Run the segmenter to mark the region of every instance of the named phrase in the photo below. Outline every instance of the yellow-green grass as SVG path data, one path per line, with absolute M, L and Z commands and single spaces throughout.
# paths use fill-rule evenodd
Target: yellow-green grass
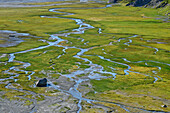
M 108 106 L 107 112 L 111 112 L 122 113 L 127 113 L 127 111 L 121 108 L 121 107 L 114 104 L 102 102 L 94 102 L 94 104 L 104 106 L 107 108 Z M 84 105 L 82 111 L 79 113 L 87 113 L 85 112 L 92 113 L 96 113 L 105 112 L 102 108 L 92 107 L 94 105 L 87 103 L 86 103 L 85 107 Z
M 80 62 L 85 64 L 87 62 L 83 62 L 85 61 L 72 57 L 80 50 L 76 49 L 67 49 L 65 54 L 63 55 L 63 48 L 53 47 L 49 47 L 49 48 L 36 51 L 35 51 L 28 53 L 20 54 L 16 54 L 16 60 L 22 60 L 22 61 L 31 63 L 31 66 L 26 69 L 29 70 L 37 72 L 37 73 L 42 70 L 53 70 L 57 71 L 61 73 L 69 73 L 77 69 L 78 68 L 76 62 Z M 56 58 L 60 55 L 62 55 L 60 58 Z M 42 53 L 45 51 L 46 51 L 46 53 Z M 54 67 L 55 69 L 51 68 Z M 65 60 L 66 59 L 68 60 Z
M 7 30 L 16 31 L 20 33 L 28 33 L 34 36 L 37 36 L 44 39 L 48 39 L 50 35 L 48 34 L 52 33 L 56 33 L 59 31 L 68 30 L 72 28 L 76 28 L 77 26 L 73 20 L 64 19 L 58 18 L 41 18 L 40 16 L 44 15 L 47 16 L 53 16 L 57 14 L 48 11 L 49 7 L 42 7 L 40 8 L 0 8 L 0 29 L 3 30 Z M 29 39 L 25 40 L 25 42 L 20 44 L 16 47 L 0 48 L 2 53 L 10 53 L 18 51 L 26 50 L 32 48 L 38 47 L 43 45 L 47 45 L 47 43 L 44 43 L 40 41 L 38 41 L 39 37 L 38 39 L 32 38 L 34 39 Z
M 77 16 L 82 18 L 88 20 L 87 22 L 95 26 L 100 27 L 102 28 L 103 32 L 104 33 L 112 33 L 112 35 L 105 34 L 103 38 L 102 35 L 97 35 L 97 29 L 85 32 L 85 34 L 81 35 L 80 36 L 80 37 L 85 39 L 85 43 L 87 41 L 89 42 L 86 47 L 91 46 L 103 46 L 108 43 L 115 40 L 123 37 L 128 39 L 127 37 L 135 35 L 139 35 L 138 37 L 132 38 L 133 41 L 131 45 L 129 46 L 122 45 L 118 45 L 117 42 L 113 43 L 115 45 L 105 47 L 106 51 L 110 51 L 112 55 L 116 55 L 118 57 L 122 57 L 124 56 L 130 60 L 131 60 L 135 61 L 134 57 L 138 57 L 137 58 L 136 62 L 139 58 L 139 55 L 141 60 L 149 60 L 154 59 L 157 61 L 165 62 L 169 63 L 168 57 L 169 53 L 164 51 L 169 51 L 169 34 L 170 36 L 169 30 L 170 24 L 162 22 L 161 20 L 156 20 L 155 18 L 158 14 L 156 9 L 135 8 L 131 7 L 127 7 L 113 6 L 112 8 L 104 9 L 95 9 L 77 10 L 72 10 L 70 11 L 75 13 L 77 14 L 72 16 L 75 17 Z M 152 42 L 145 42 L 148 40 L 153 40 L 155 39 L 161 42 L 167 42 L 164 44 L 159 44 Z M 158 48 L 159 52 L 156 53 L 159 55 L 154 55 L 155 49 L 145 47 L 145 46 L 149 46 Z M 90 55 L 96 53 L 97 48 L 95 48 L 86 53 Z M 140 15 L 143 14 L 149 17 L 148 18 L 144 18 Z M 120 54 L 124 54 L 123 56 L 119 56 Z M 93 18 L 96 18 L 100 20 L 96 20 Z M 115 39 L 113 39 L 113 36 L 115 36 Z M 141 37 L 144 40 L 140 40 Z M 100 39 L 101 41 L 103 44 L 100 43 Z M 128 41 L 127 39 L 124 43 Z M 93 40 L 90 40 L 90 38 L 93 39 Z M 96 45 L 91 45 L 91 44 L 95 44 Z M 114 47 L 113 49 L 110 47 Z M 127 48 L 127 50 L 123 49 Z M 109 55 L 105 55 L 106 57 Z M 96 38 L 97 41 L 95 41 Z M 67 11 L 69 10 L 64 10 Z M 74 36 L 76 35 L 71 35 Z M 82 47 L 84 46 L 83 44 Z M 114 48 L 116 47 L 117 49 Z
M 166 104 L 168 104 L 163 100 L 169 99 L 169 89 L 167 89 L 167 85 L 169 84 L 167 80 L 165 80 L 161 82 L 157 82 L 153 84 L 153 78 L 144 76 L 144 75 L 130 73 L 130 75 L 120 76 L 119 74 L 115 80 L 111 79 L 97 80 L 92 80 L 91 82 L 93 85 L 94 90 L 98 92 L 99 93 L 94 94 L 94 92 L 91 92 L 86 96 L 92 99 L 96 99 L 106 101 L 114 102 L 119 103 L 123 103 L 129 106 L 133 106 L 150 110 L 163 110 L 168 111 L 169 109 L 170 108 L 166 109 L 161 108 L 161 105 Z
M 8 8 L 8 10 L 1 8 L 0 18 L 1 26 L 0 26 L 2 30 L 5 29 L 9 30 L 13 30 L 21 32 L 27 32 L 33 35 L 39 36 L 43 36 L 45 37 L 49 36 L 49 35 L 45 33 L 56 32 L 61 31 L 66 29 L 70 29 L 71 28 L 76 27 L 75 22 L 72 20 L 63 19 L 57 18 L 41 18 L 40 16 L 44 15 L 51 16 L 56 15 L 56 13 L 49 12 L 48 9 L 50 8 Z M 21 22 L 18 22 L 18 20 L 21 20 Z M 64 25 L 67 23 L 67 26 Z

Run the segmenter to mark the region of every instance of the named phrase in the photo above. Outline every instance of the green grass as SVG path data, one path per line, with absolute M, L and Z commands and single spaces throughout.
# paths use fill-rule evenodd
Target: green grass
M 60 31 L 77 27 L 77 26 L 73 20 L 62 19 L 58 18 L 42 18 L 39 16 L 44 15 L 53 16 L 57 14 L 48 11 L 49 7 L 42 7 L 40 8 L 7 8 L 9 9 L 4 8 L 0 8 L 0 29 L 3 30 L 9 30 L 16 31 L 20 33 L 28 33 L 32 35 L 40 37 L 40 38 L 37 39 L 38 38 L 25 39 L 24 42 L 18 45 L 16 49 L 16 47 L 0 48 L 1 53 L 10 53 L 25 50 L 41 46 L 46 45 L 48 44 L 41 41 L 37 41 L 41 38 L 45 39 L 48 39 L 50 35 L 48 34 L 51 33 L 56 33 Z M 67 25 L 67 26 L 64 25 L 68 24 Z
M 94 80 L 90 81 L 93 85 L 94 90 L 98 92 L 97 94 L 94 94 L 94 92 L 89 92 L 86 96 L 92 99 L 96 99 L 100 100 L 117 102 L 120 103 L 124 103 L 127 105 L 139 107 L 141 107 L 145 109 L 159 110 L 163 110 L 168 111 L 168 109 L 165 109 L 161 108 L 161 105 L 165 102 L 162 100 L 155 99 L 158 97 L 168 99 L 170 98 L 166 96 L 169 95 L 169 89 L 167 89 L 166 85 L 168 85 L 167 81 L 158 82 L 154 84 L 153 83 L 153 78 L 144 76 L 139 74 L 132 74 L 132 72 L 130 75 L 120 76 L 116 76 L 118 77 L 114 80 L 112 79 Z M 144 101 L 147 100 L 149 101 Z
M 140 75 L 140 74 L 136 75 L 131 75 L 125 76 L 127 75 L 122 76 L 118 76 L 115 80 L 111 79 L 95 80 L 91 80 L 91 83 L 95 86 L 94 89 L 95 91 L 99 92 L 103 92 L 113 90 L 118 90 L 116 89 L 123 90 L 135 90 L 132 88 L 139 85 L 143 85 L 152 84 L 154 80 L 153 78 Z

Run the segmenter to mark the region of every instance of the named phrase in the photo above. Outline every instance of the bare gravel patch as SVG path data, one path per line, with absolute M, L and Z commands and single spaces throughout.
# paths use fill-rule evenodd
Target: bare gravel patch
M 62 3 L 56 4 L 42 5 L 28 5 L 23 3 L 33 3 L 48 2 L 53 2 L 64 1 L 66 0 L 0 0 L 0 7 L 37 7 L 50 6 L 57 5 L 70 4 L 68 3 Z
M 29 2 L 33 3 L 46 2 L 52 2 L 63 1 L 65 0 L 0 0 L 0 3 L 31 3 Z

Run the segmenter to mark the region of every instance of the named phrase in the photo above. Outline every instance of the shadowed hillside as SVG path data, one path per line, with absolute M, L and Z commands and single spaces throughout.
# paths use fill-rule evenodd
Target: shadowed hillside
M 127 7 L 128 6 L 138 7 L 153 8 L 161 8 L 160 11 L 161 13 L 167 15 L 167 16 L 170 15 L 170 3 L 169 5 L 170 1 L 170 0 L 109 0 L 109 3 L 125 3 Z

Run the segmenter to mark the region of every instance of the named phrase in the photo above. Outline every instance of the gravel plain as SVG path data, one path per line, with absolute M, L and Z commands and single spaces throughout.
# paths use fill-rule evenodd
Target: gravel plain
M 0 0 L 0 7 L 38 7 L 47 6 L 58 5 L 62 5 L 63 3 L 56 4 L 42 5 L 29 5 L 31 4 L 28 5 L 23 3 L 33 3 L 48 2 L 54 2 L 63 1 L 67 1 L 65 0 Z
M 0 3 L 25 3 L 34 2 L 32 3 L 41 2 L 52 2 L 61 1 L 65 1 L 63 0 L 0 0 Z

